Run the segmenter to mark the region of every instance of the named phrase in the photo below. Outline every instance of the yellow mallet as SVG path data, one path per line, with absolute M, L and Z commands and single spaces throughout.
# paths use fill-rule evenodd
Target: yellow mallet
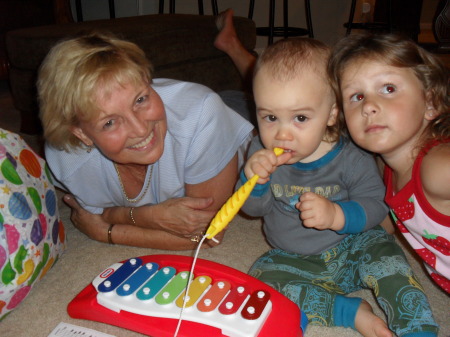
M 213 218 L 207 231 L 205 235 L 208 239 L 212 239 L 227 226 L 238 212 L 245 202 L 249 196 L 255 185 L 260 176 L 255 175 L 250 179 L 235 192 L 226 202 L 217 213 L 215 217 Z M 275 148 L 274 151 L 277 156 L 281 155 L 285 151 L 280 148 Z

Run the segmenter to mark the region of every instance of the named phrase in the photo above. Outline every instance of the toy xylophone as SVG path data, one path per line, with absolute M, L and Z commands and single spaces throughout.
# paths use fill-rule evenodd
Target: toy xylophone
M 149 255 L 134 258 L 114 264 L 102 272 L 68 304 L 68 312 L 71 317 L 92 320 L 114 325 L 155 337 L 169 337 L 174 335 L 184 301 L 183 320 L 177 336 L 192 337 L 212 337 L 217 336 L 246 337 L 272 337 L 276 336 L 291 337 L 302 337 L 301 320 L 301 314 L 298 306 L 283 295 L 264 283 L 235 269 L 210 261 L 198 259 L 194 271 L 194 275 L 190 278 L 190 269 L 193 257 L 170 255 Z M 186 298 L 185 293 L 189 279 L 192 283 Z

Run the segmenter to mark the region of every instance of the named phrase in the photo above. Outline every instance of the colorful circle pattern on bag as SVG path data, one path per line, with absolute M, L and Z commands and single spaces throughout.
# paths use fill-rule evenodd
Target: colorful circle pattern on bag
M 15 308 L 29 293 L 36 281 L 42 278 L 53 265 L 65 249 L 65 233 L 63 223 L 60 221 L 55 190 L 46 162 L 30 148 L 20 136 L 0 128 L 0 320 Z

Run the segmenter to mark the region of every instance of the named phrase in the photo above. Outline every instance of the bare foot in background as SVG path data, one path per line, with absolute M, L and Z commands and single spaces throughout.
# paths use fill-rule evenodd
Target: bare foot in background
M 218 49 L 224 52 L 231 58 L 242 77 L 245 81 L 251 80 L 253 69 L 256 59 L 256 57 L 244 47 L 238 37 L 234 26 L 233 17 L 234 13 L 233 9 L 228 9 L 218 15 L 216 21 L 216 25 L 219 31 L 214 42 L 214 46 Z

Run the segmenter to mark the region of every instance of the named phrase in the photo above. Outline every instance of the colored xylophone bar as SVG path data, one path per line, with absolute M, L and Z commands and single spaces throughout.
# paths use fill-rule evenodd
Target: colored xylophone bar
M 210 261 L 198 259 L 192 277 L 189 271 L 193 258 L 173 255 L 155 255 L 134 258 L 114 264 L 101 273 L 69 304 L 68 311 L 71 317 L 89 319 L 116 325 L 156 337 L 173 336 L 183 305 L 182 324 L 178 336 L 226 336 L 237 337 L 290 336 L 295 337 L 302 336 L 300 325 L 300 311 L 294 303 L 262 282 L 236 270 Z M 186 286 L 192 280 L 189 291 L 186 298 Z

